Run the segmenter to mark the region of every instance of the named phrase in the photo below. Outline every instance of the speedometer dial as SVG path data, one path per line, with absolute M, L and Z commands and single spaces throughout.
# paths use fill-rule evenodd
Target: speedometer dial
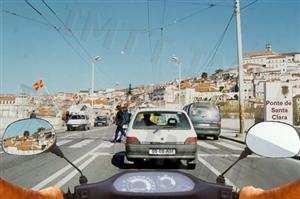
M 181 173 L 171 172 L 133 172 L 131 173 L 127 173 L 123 175 L 116 179 L 113 185 L 116 190 L 121 192 L 144 193 L 163 193 L 180 192 L 184 192 L 193 190 L 195 185 L 193 181 L 189 178 Z

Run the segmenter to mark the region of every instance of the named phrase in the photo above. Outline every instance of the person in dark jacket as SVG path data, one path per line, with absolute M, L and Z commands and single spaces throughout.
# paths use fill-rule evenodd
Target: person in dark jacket
M 123 126 L 125 123 L 123 115 L 123 112 L 121 106 L 117 105 L 119 106 L 116 107 L 117 111 L 115 118 L 115 123 L 117 127 L 115 131 L 115 136 L 113 142 L 121 142 L 122 135 L 123 136 L 125 136 L 125 132 L 123 128 Z M 119 136 L 119 132 L 121 133 L 120 138 Z

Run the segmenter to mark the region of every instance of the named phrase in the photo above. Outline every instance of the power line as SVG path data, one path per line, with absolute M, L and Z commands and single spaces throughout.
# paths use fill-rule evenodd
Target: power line
M 160 30 L 161 28 L 165 28 L 164 29 L 174 25 L 178 25 L 176 24 L 181 23 L 185 21 L 190 18 L 194 17 L 194 16 L 199 14 L 203 12 L 216 6 L 216 4 L 209 4 L 209 6 L 204 8 L 199 9 L 187 15 L 176 19 L 172 22 L 162 27 L 156 27 L 151 29 L 151 31 L 156 30 Z
M 246 5 L 240 8 L 242 9 L 239 10 L 243 10 L 251 6 L 260 0 L 255 0 Z
M 93 57 L 80 41 L 77 36 L 73 33 L 72 29 L 67 26 L 64 22 L 58 15 L 54 10 L 54 9 L 50 7 L 50 6 L 45 0 L 41 0 L 43 3 L 55 16 L 63 25 L 65 29 L 69 31 L 71 34 L 71 35 L 77 43 L 86 54 L 92 62 L 94 58 Z M 97 67 L 95 68 L 104 74 L 103 76 L 107 77 L 111 80 L 112 80 L 111 76 L 106 73 L 105 71 L 100 68 Z
M 147 0 L 147 27 L 149 47 L 150 55 L 150 62 L 152 70 L 152 74 L 154 74 L 154 65 L 152 59 L 152 46 L 151 39 L 150 24 L 150 2 L 151 1 Z
M 18 17 L 28 20 L 41 24 L 46 26 L 50 27 L 52 26 L 48 26 L 50 25 L 46 23 L 39 20 L 36 20 L 36 19 L 21 15 L 11 11 L 7 10 L 4 10 L 3 8 L 2 12 L 4 12 L 4 13 L 12 15 Z
M 56 30 L 62 38 L 77 55 L 85 62 L 89 64 L 89 62 L 77 51 L 74 47 L 66 38 L 61 32 L 59 28 L 52 24 L 44 15 L 31 4 L 28 0 L 24 0 L 26 3 L 28 5 L 37 13 L 45 20 L 47 24 Z
M 81 43 L 80 41 L 73 32 L 71 28 L 67 27 L 67 26 L 64 22 L 53 9 L 49 6 L 45 0 L 41 0 L 46 7 L 54 14 L 57 19 L 61 22 L 68 32 L 70 32 L 72 37 L 74 38 L 77 43 L 82 49 L 90 59 L 93 59 L 91 55 L 87 50 Z
M 208 58 L 204 65 L 204 68 L 201 67 L 203 71 L 204 72 L 207 68 L 211 66 L 216 55 L 220 47 L 224 40 L 226 34 L 232 21 L 234 16 L 234 12 L 233 12 L 230 17 L 226 25 L 224 30 L 221 35 L 216 44 L 212 50 L 209 54 Z

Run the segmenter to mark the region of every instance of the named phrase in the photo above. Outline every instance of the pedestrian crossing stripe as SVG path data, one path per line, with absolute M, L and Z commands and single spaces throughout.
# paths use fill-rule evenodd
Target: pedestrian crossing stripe
M 61 140 L 56 143 L 57 146 L 61 146 L 70 142 L 74 140 L 68 139 L 63 139 L 65 140 Z
M 80 148 L 94 141 L 93 139 L 88 139 L 84 140 L 75 144 L 70 146 L 70 148 Z
M 233 145 L 229 143 L 225 142 L 218 142 L 217 144 L 221 145 L 232 150 L 236 150 L 241 151 L 239 150 L 243 150 L 245 149 L 236 145 Z
M 201 140 L 196 143 L 201 147 L 212 150 L 220 150 L 222 149 L 215 145 L 220 145 L 224 147 L 232 150 L 239 151 L 244 150 L 244 147 L 242 146 L 237 146 L 239 145 L 230 144 L 229 142 L 221 141 L 223 142 L 218 141 L 210 142 L 210 143 L 203 141 L 201 141 Z M 212 144 L 213 143 L 215 144 Z
M 215 146 L 211 144 L 209 144 L 206 142 L 202 141 L 198 141 L 197 144 L 202 147 L 209 149 L 216 150 L 220 149 Z

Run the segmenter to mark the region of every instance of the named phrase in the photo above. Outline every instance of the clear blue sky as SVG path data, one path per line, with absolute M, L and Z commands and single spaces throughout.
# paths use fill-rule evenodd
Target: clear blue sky
M 178 69 L 167 59 L 173 55 L 180 57 L 182 61 L 184 77 L 191 76 L 204 71 L 210 73 L 220 67 L 226 68 L 234 64 L 236 59 L 235 36 L 235 19 L 231 24 L 222 44 L 213 62 L 213 66 L 208 68 L 204 66 L 207 56 L 219 38 L 232 12 L 232 0 L 166 0 L 165 13 L 163 0 L 150 0 L 150 29 L 159 27 L 163 24 L 173 24 L 165 28 L 163 32 L 159 30 L 151 31 L 152 63 L 150 61 L 149 35 L 143 31 L 148 27 L 147 0 L 122 0 L 52 1 L 48 0 L 47 2 L 70 28 L 92 56 L 99 55 L 104 58 L 102 62 L 96 65 L 96 88 L 103 88 L 112 87 L 118 82 L 124 87 L 131 83 L 135 85 L 154 83 L 173 79 L 177 77 Z M 37 79 L 42 78 L 51 92 L 62 91 L 73 91 L 90 88 L 90 82 L 91 66 L 82 60 L 66 43 L 54 29 L 45 25 L 1 12 L 1 55 L 3 71 L 3 93 L 16 93 L 19 85 L 24 84 L 30 85 Z M 255 51 L 264 49 L 265 43 L 270 41 L 274 51 L 283 52 L 300 51 L 300 0 L 260 0 L 256 3 L 242 12 L 242 28 L 244 51 Z M 1 0 L 1 9 L 9 11 L 44 22 L 42 18 L 29 7 L 24 1 Z M 62 27 L 62 25 L 39 0 L 29 1 L 54 24 L 58 27 Z M 69 32 L 61 29 L 65 36 L 86 59 L 88 59 Z M 209 2 L 215 2 L 217 6 L 210 9 L 205 10 L 183 20 L 178 20 L 208 6 Z M 248 4 L 252 0 L 242 0 L 242 6 Z M 123 31 L 127 29 L 137 29 L 142 31 Z M 99 31 L 99 29 L 109 29 L 113 31 Z

